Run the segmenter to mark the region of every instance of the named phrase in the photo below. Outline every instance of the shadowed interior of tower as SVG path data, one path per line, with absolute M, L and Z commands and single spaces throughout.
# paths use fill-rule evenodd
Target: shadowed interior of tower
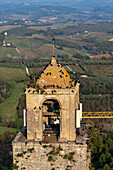
M 58 138 L 60 134 L 60 106 L 57 100 L 53 99 L 47 99 L 49 100 L 45 100 L 43 103 L 42 108 L 43 124 L 43 130 L 44 142 L 57 142 L 58 140 Z

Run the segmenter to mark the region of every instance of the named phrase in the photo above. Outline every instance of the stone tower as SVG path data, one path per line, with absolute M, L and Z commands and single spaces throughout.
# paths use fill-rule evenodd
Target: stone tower
M 27 140 L 43 141 L 45 136 L 45 132 L 47 134 L 46 128 L 53 131 L 52 135 L 48 135 L 51 136 L 56 134 L 56 135 L 59 142 L 75 141 L 76 139 L 76 113 L 79 108 L 80 105 L 79 100 L 79 83 L 76 79 L 76 81 L 71 80 L 70 76 L 66 70 L 62 65 L 58 64 L 55 57 L 52 57 L 51 63 L 48 65 L 41 75 L 37 81 L 37 86 L 35 90 L 32 86 L 26 89 L 26 93 L 27 125 Z
M 26 94 L 26 109 L 27 117 L 24 110 L 24 114 L 24 128 L 17 135 L 13 141 L 12 146 L 13 144 L 13 161 L 14 165 L 13 169 L 17 169 L 22 170 L 20 169 L 35 170 L 46 170 L 46 169 L 50 170 L 55 169 L 64 170 L 70 168 L 74 170 L 84 170 L 89 169 L 89 165 L 90 159 L 88 158 L 89 154 L 87 151 L 87 145 L 85 140 L 81 142 L 76 142 L 76 128 L 80 128 L 80 120 L 82 117 L 82 104 L 79 103 L 79 81 L 71 79 L 69 74 L 66 70 L 62 65 L 58 64 L 56 59 L 53 55 L 51 62 L 45 69 L 42 73 L 38 80 L 31 85 L 27 86 L 25 94 Z M 26 121 L 28 125 L 26 127 Z

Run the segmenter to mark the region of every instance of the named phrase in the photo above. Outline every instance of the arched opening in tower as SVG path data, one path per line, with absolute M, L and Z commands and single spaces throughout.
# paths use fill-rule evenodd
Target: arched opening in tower
M 43 132 L 44 142 L 57 142 L 60 134 L 60 106 L 58 101 L 54 99 L 47 99 L 49 100 L 45 100 L 43 103 L 42 108 L 43 126 Z

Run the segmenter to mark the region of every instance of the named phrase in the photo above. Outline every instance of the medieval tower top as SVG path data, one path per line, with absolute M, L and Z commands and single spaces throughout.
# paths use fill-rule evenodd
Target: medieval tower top
M 27 140 L 39 141 L 48 142 L 60 142 L 75 141 L 76 139 L 76 127 L 80 127 L 80 114 L 79 110 L 81 110 L 80 108 L 79 97 L 79 81 L 75 80 L 77 81 L 71 79 L 69 74 L 66 70 L 62 65 L 57 63 L 55 56 L 53 56 L 51 62 L 45 69 L 39 78 L 36 83 L 36 86 L 27 87 L 26 90 L 26 99 L 27 121 Z

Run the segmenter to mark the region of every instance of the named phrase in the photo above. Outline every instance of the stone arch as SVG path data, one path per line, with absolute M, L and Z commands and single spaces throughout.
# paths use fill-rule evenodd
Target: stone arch
M 41 106 L 42 119 L 43 123 L 43 133 L 44 141 L 47 142 L 55 142 L 55 140 L 54 140 L 55 138 L 57 143 L 59 136 L 60 138 L 61 124 L 61 106 L 62 108 L 60 101 L 56 98 L 52 97 L 48 97 L 43 99 L 40 106 Z
M 47 97 L 43 99 L 40 104 L 41 108 L 42 108 L 43 103 L 47 100 L 52 100 L 52 99 L 57 101 L 59 103 L 60 107 L 60 110 L 62 108 L 62 104 L 61 103 L 57 98 L 53 97 Z

